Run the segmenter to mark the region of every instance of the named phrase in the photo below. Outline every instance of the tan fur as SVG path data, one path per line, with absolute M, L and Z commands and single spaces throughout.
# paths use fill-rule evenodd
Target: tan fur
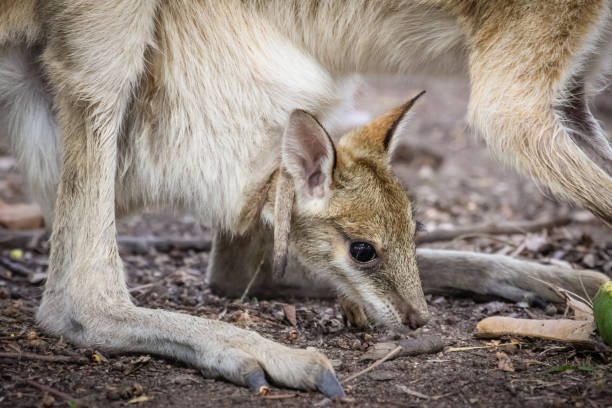
M 226 324 L 176 313 L 135 307 L 128 296 L 116 242 L 115 217 L 146 208 L 167 208 L 191 212 L 227 236 L 249 230 L 258 212 L 249 209 L 282 163 L 290 172 L 297 192 L 292 208 L 290 246 L 300 261 L 309 263 L 376 321 L 393 326 L 424 313 L 425 307 L 417 269 L 410 204 L 388 167 L 388 158 L 378 143 L 392 115 L 343 138 L 332 161 L 333 144 L 321 126 L 294 110 L 301 109 L 326 121 L 341 102 L 343 76 L 355 73 L 469 72 L 472 88 L 469 119 L 497 153 L 556 192 L 583 204 L 609 224 L 612 216 L 611 147 L 588 110 L 586 97 L 606 60 L 601 51 L 610 49 L 610 1 L 563 2 L 436 0 L 223 1 L 219 2 L 180 1 L 6 0 L 0 9 L 0 109 L 19 162 L 53 224 L 49 276 L 37 318 L 44 328 L 76 342 L 115 350 L 153 352 L 184 360 L 215 375 L 258 388 L 267 377 L 284 386 L 320 390 L 331 397 L 343 394 L 327 359 L 319 353 L 287 348 Z M 348 241 L 356 239 L 370 240 L 381 253 L 376 269 L 360 269 L 347 258 Z M 274 223 L 274 185 L 262 212 L 263 222 Z
M 38 0 L 4 0 L 0 9 L 0 45 L 25 43 L 29 45 L 33 45 L 39 42 L 41 35 L 41 26 L 37 10 Z

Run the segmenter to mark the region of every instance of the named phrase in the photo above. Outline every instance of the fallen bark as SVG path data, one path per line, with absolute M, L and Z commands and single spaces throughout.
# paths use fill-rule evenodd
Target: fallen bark
M 566 342 L 581 343 L 593 343 L 590 337 L 594 330 L 593 321 L 583 320 L 557 319 L 558 320 L 540 320 L 520 319 L 501 316 L 493 316 L 482 320 L 477 324 L 476 331 L 477 329 L 476 337 L 487 338 L 492 338 L 507 335 L 533 337 Z
M 369 360 L 378 360 L 386 355 L 397 347 L 401 347 L 400 351 L 392 356 L 391 359 L 407 356 L 414 356 L 424 354 L 429 354 L 436 353 L 443 350 L 447 343 L 438 336 L 424 336 L 413 339 L 404 339 L 394 342 L 377 343 L 373 347 L 360 357 L 360 360 L 364 361 Z

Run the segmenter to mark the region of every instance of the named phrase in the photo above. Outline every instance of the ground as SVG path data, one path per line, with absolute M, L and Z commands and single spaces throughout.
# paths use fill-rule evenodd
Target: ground
M 149 355 L 110 355 L 103 350 L 78 348 L 57 337 L 45 334 L 36 327 L 33 316 L 39 301 L 48 261 L 48 245 L 43 239 L 32 248 L 23 248 L 22 258 L 11 262 L 27 269 L 28 276 L 0 267 L 0 407 L 66 406 L 71 398 L 80 406 L 113 406 L 140 405 L 148 407 L 234 406 L 327 406 L 344 403 L 350 406 L 513 407 L 573 406 L 578 407 L 612 407 L 612 355 L 575 345 L 522 338 L 483 341 L 474 337 L 475 324 L 482 318 L 493 315 L 548 318 L 562 315 L 563 307 L 537 308 L 490 299 L 427 296 L 432 319 L 412 336 L 436 335 L 452 347 L 476 347 L 461 351 L 444 350 L 439 353 L 394 359 L 344 385 L 348 397 L 342 402 L 333 402 L 318 394 L 274 388 L 267 398 L 220 380 L 205 379 L 197 370 L 176 362 Z M 358 107 L 376 113 L 405 101 L 423 88 L 429 92 L 414 110 L 412 127 L 404 135 L 393 167 L 417 202 L 417 217 L 430 230 L 468 225 L 571 216 L 574 222 L 564 227 L 532 234 L 467 236 L 432 246 L 503 254 L 600 271 L 612 276 L 612 233 L 586 211 L 558 202 L 543 193 L 534 183 L 493 160 L 479 141 L 469 132 L 463 119 L 467 98 L 467 83 L 452 79 L 437 81 L 416 77 L 409 82 L 371 80 L 365 85 Z M 208 260 L 208 252 L 174 250 L 164 253 L 153 250 L 144 253 L 122 252 L 128 281 L 138 305 L 167 309 L 230 322 L 255 330 L 271 339 L 297 347 L 315 347 L 330 357 L 341 380 L 373 363 L 360 358 L 377 343 L 387 340 L 386 334 L 371 329 L 363 331 L 346 326 L 334 301 L 287 299 L 260 300 L 249 297 L 245 303 L 212 295 L 203 280 Z M 120 235 L 195 238 L 209 234 L 190 217 L 152 214 L 122 220 L 118 227 Z M 27 192 L 10 156 L 0 157 L 0 197 L 6 202 L 27 202 Z M 612 92 L 597 99 L 596 112 L 612 130 Z M 285 305 L 295 306 L 297 326 L 293 326 L 286 318 Z M 69 363 L 14 357 L 27 352 L 53 360 L 68 359 Z M 501 351 L 508 354 L 512 367 L 500 368 Z M 0 260 L 9 260 L 12 247 L 0 248 Z

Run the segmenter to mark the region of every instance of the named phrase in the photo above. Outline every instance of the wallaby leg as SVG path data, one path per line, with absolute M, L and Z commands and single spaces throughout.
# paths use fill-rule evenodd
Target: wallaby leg
M 156 3 L 152 1 L 137 2 L 127 0 L 108 3 L 95 1 L 52 5 L 48 9 L 51 33 L 44 55 L 44 64 L 55 92 L 54 102 L 62 135 L 63 163 L 52 235 L 49 275 L 37 319 L 42 327 L 77 343 L 118 351 L 147 352 L 173 357 L 189 363 L 212 375 L 258 389 L 267 384 L 266 377 L 283 386 L 304 389 L 318 389 L 328 396 L 344 395 L 327 358 L 319 353 L 288 348 L 253 333 L 222 322 L 202 319 L 182 314 L 136 307 L 131 301 L 125 284 L 122 264 L 117 251 L 115 220 L 115 181 L 117 154 L 117 137 L 132 88 L 144 68 L 144 51 L 152 40 Z M 63 27 L 62 32 L 53 32 L 53 27 Z
M 417 250 L 417 260 L 425 293 L 449 293 L 458 292 L 473 293 L 483 296 L 493 296 L 515 301 L 527 301 L 542 300 L 556 302 L 563 300 L 542 281 L 550 283 L 583 296 L 593 296 L 601 284 L 609 280 L 607 276 L 598 272 L 587 270 L 577 270 L 548 265 L 543 265 L 535 262 L 516 259 L 508 256 L 462 251 L 430 249 L 422 248 Z
M 519 13 L 521 5 L 510 3 L 500 8 L 496 2 L 484 2 L 476 9 L 459 6 L 456 11 L 468 34 L 471 91 L 468 115 L 472 124 L 499 155 L 556 193 L 579 202 L 603 220 L 608 226 L 612 226 L 612 147 L 588 110 L 585 98 L 585 82 L 588 78 L 585 68 L 603 37 L 609 36 L 610 12 L 607 2 L 595 1 L 556 9 L 541 3 L 533 3 L 528 12 Z

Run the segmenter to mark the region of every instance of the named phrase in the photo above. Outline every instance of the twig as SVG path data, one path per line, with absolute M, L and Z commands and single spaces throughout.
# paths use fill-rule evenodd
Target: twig
M 9 230 L 0 228 L 0 247 L 10 248 L 14 248 L 35 247 L 38 241 L 46 235 L 46 231 L 42 229 L 34 230 Z
M 119 236 L 117 239 L 119 246 L 123 249 L 136 253 L 147 253 L 149 250 L 154 249 L 159 252 L 168 252 L 172 250 L 193 250 L 203 252 L 210 251 L 211 247 L 211 240 L 207 238 L 169 238 L 149 237 Z
M 0 265 L 6 269 L 18 275 L 28 277 L 32 276 L 32 271 L 28 268 L 18 263 L 10 261 L 1 257 L 0 258 Z
M 418 236 L 417 243 L 423 243 L 452 240 L 462 235 L 485 234 L 513 234 L 529 232 L 536 232 L 545 229 L 567 225 L 573 220 L 568 217 L 562 217 L 557 219 L 534 221 L 526 221 L 498 224 L 484 224 L 458 228 L 451 230 L 435 230 L 428 233 L 424 233 Z
M 30 360 L 37 360 L 49 362 L 75 364 L 88 364 L 89 360 L 85 357 L 76 356 L 54 355 L 42 355 L 26 352 L 15 353 L 7 352 L 0 352 L 0 358 L 9 358 L 21 360 L 21 359 Z
M 265 256 L 263 255 L 262 255 L 259 263 L 254 274 L 251 279 L 248 283 L 242 295 L 239 300 L 240 303 L 242 303 L 246 297 L 250 289 L 257 278 L 262 268 L 262 266 L 265 260 Z
M 346 383 L 358 377 L 371 371 L 386 361 L 391 358 L 402 350 L 402 346 L 398 346 L 386 355 L 372 364 L 368 367 L 354 374 L 353 374 L 341 381 L 342 384 Z
M 285 394 L 270 394 L 262 395 L 261 398 L 274 400 L 283 399 L 293 398 L 297 397 L 297 393 L 287 393 Z
M 168 252 L 175 249 L 180 250 L 192 250 L 205 252 L 210 250 L 212 245 L 211 239 L 206 237 L 198 238 L 173 238 L 151 237 L 123 236 L 118 236 L 117 240 L 119 245 L 122 249 L 137 253 L 145 253 L 152 249 L 162 252 Z M 46 234 L 45 230 L 31 230 L 23 231 L 0 229 L 0 247 L 7 248 L 21 248 L 34 246 L 38 240 Z
M 70 395 L 56 389 L 52 387 L 44 385 L 32 380 L 26 380 L 26 383 L 31 386 L 38 389 L 48 393 L 52 394 L 76 404 L 79 400 Z

